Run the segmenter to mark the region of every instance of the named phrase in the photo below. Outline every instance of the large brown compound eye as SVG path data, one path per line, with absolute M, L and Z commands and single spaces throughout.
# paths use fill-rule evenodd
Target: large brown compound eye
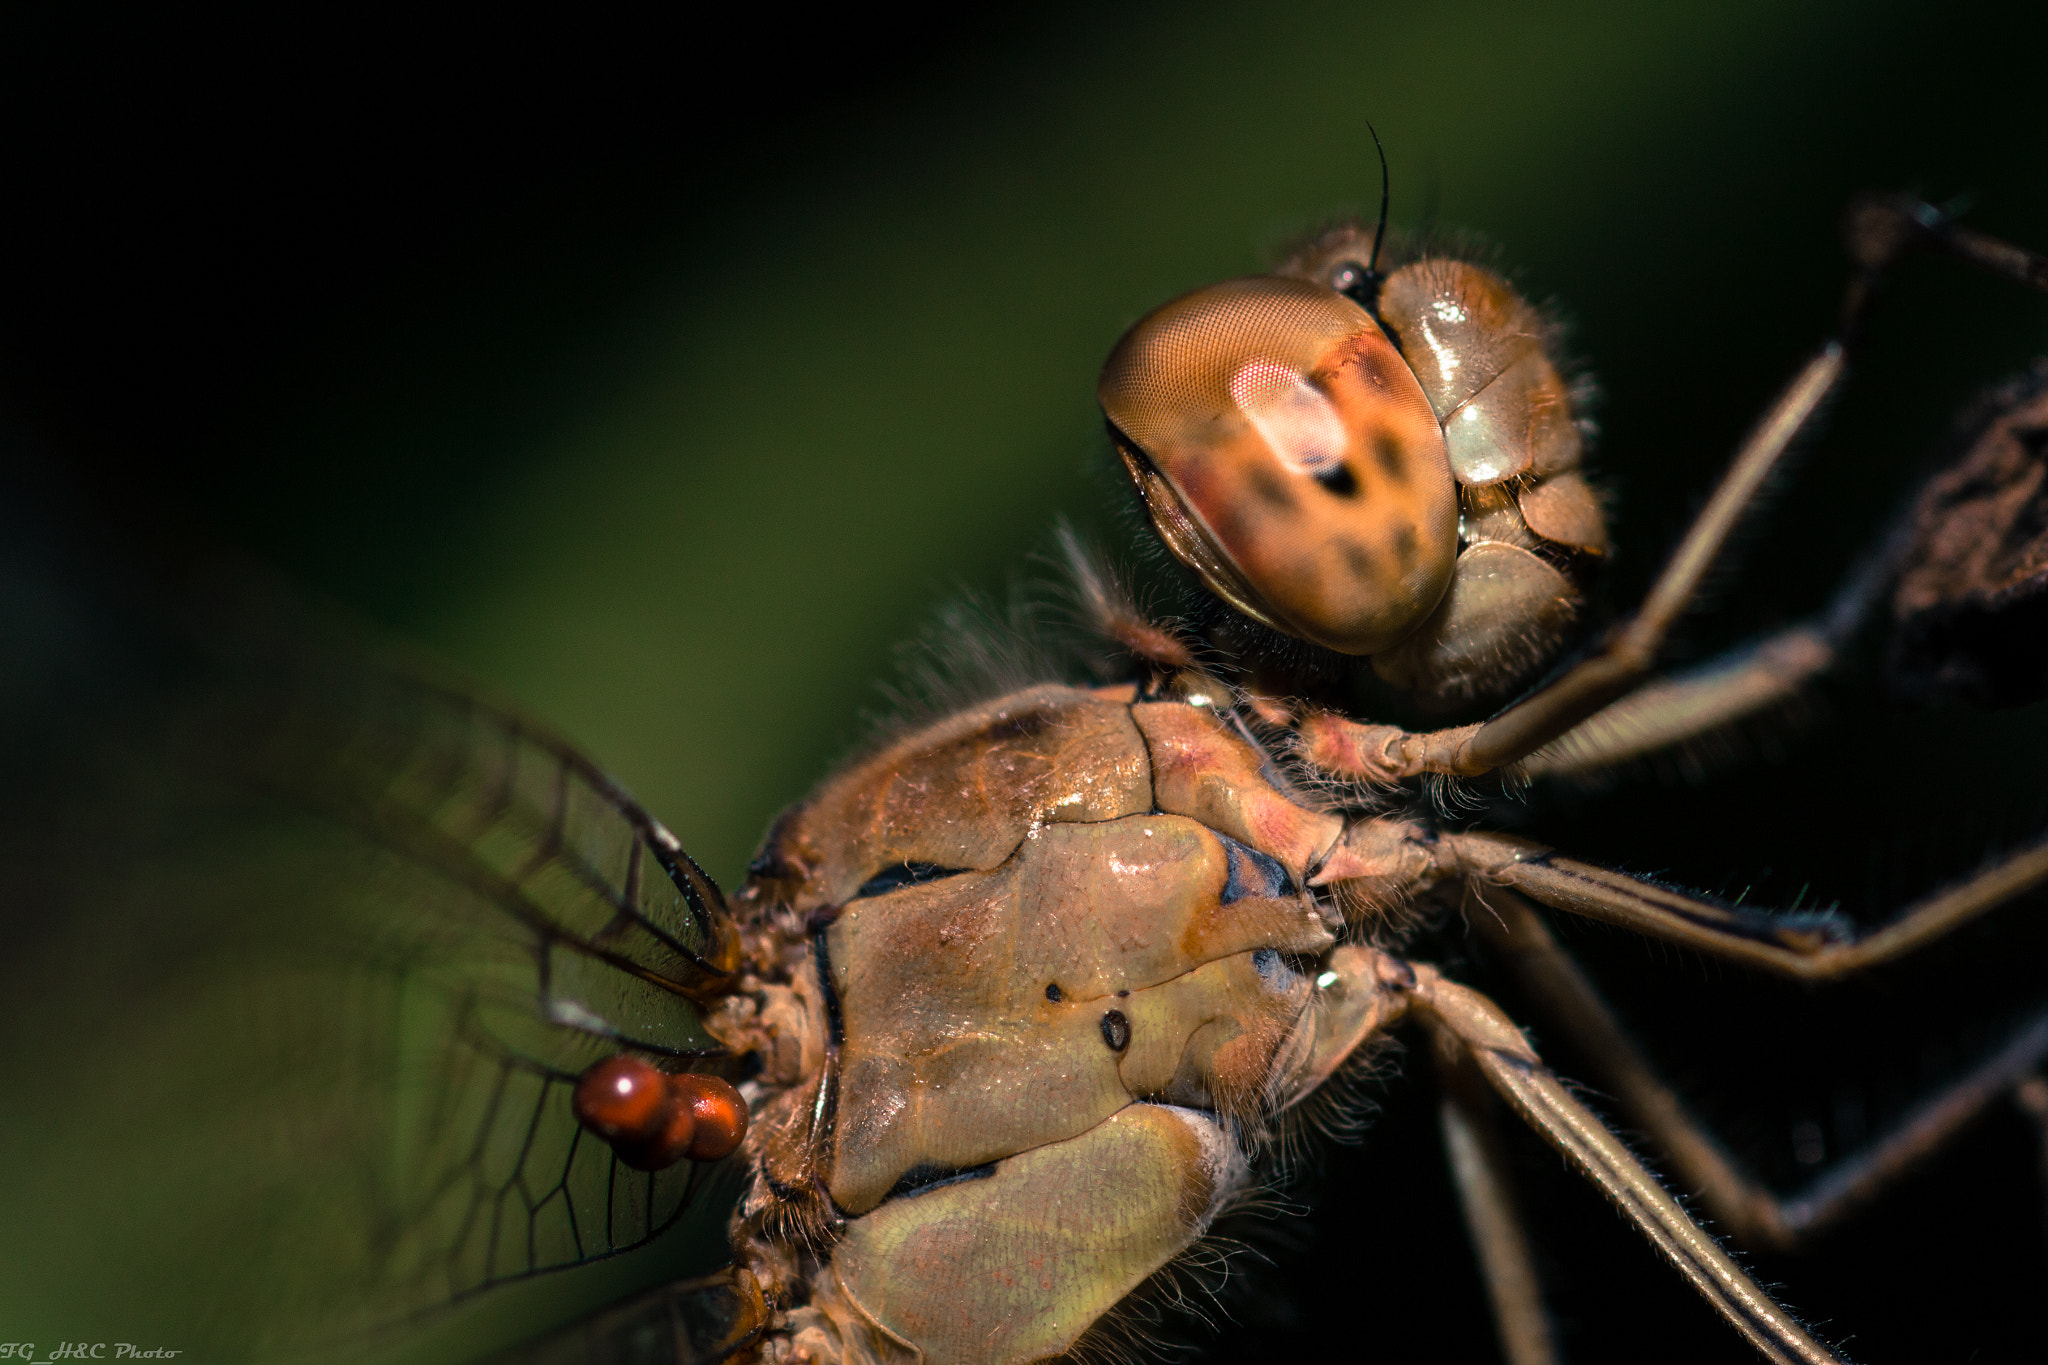
M 1347 654 L 1373 654 L 1398 642 L 1426 619 L 1448 589 L 1457 553 L 1457 496 L 1444 439 L 1424 391 L 1399 353 L 1364 308 L 1332 290 L 1303 281 L 1264 277 L 1224 282 L 1169 303 L 1132 326 L 1106 361 L 1097 392 L 1127 467 L 1166 546 L 1232 607 L 1270 627 Z

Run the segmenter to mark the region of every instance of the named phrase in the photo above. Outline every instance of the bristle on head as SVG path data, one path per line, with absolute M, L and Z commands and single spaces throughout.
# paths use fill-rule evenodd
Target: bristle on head
M 1073 586 L 1074 596 L 1089 629 L 1142 662 L 1166 673 L 1195 669 L 1197 661 L 1193 648 L 1178 632 L 1149 618 L 1122 579 L 1097 550 L 1083 543 L 1070 527 L 1062 526 L 1057 533 L 1058 557 Z

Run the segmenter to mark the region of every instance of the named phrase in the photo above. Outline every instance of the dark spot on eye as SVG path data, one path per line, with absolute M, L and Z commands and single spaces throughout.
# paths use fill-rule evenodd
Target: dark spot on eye
M 1394 534 L 1394 554 L 1404 570 L 1411 568 L 1416 560 L 1418 549 L 1418 540 L 1413 528 L 1405 523 L 1399 525 Z
M 1316 481 L 1332 493 L 1342 497 L 1354 497 L 1358 490 L 1358 485 L 1348 463 L 1341 462 L 1315 474 Z
M 1056 1003 L 1062 1001 L 1064 997 L 1060 987 L 1055 983 L 1051 983 L 1046 987 L 1045 994 L 1047 1000 Z
M 1352 574 L 1360 580 L 1371 580 L 1375 575 L 1376 567 L 1369 551 L 1357 541 L 1349 538 L 1339 538 L 1336 544 Z
M 1295 507 L 1293 493 L 1268 469 L 1255 464 L 1248 473 L 1247 480 L 1251 492 L 1262 502 L 1276 512 L 1289 512 Z
M 1123 989 L 1116 992 L 1116 996 L 1119 998 L 1127 998 L 1131 992 L 1127 989 Z
M 1104 1041 L 1113 1052 L 1122 1053 L 1129 1045 L 1131 1038 L 1131 1026 L 1127 1017 L 1120 1011 L 1112 1009 L 1103 1015 L 1100 1026 Z
M 950 1167 L 927 1161 L 919 1163 L 903 1174 L 883 1198 L 886 1200 L 918 1195 L 943 1186 L 990 1177 L 995 1173 L 995 1162 L 967 1168 Z
M 1239 900 L 1254 898 L 1275 898 L 1287 894 L 1291 880 L 1285 867 L 1269 855 L 1227 837 L 1218 835 L 1226 854 L 1227 876 L 1220 903 L 1226 905 Z
M 1383 431 L 1376 433 L 1373 441 L 1375 457 L 1382 472 L 1392 481 L 1405 483 L 1408 475 L 1406 455 L 1401 443 L 1390 432 Z
M 883 868 L 865 882 L 855 893 L 853 899 L 879 895 L 905 886 L 916 885 L 963 873 L 969 869 L 945 867 L 923 861 L 908 860 Z

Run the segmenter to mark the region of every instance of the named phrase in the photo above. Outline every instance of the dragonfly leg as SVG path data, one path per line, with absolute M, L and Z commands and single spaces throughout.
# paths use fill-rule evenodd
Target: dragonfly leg
M 1838 662 L 1845 639 L 1817 623 L 1794 627 L 1738 648 L 1678 675 L 1655 679 L 1606 706 L 1520 762 L 1524 777 L 1581 777 L 1678 746 L 1751 717 L 1784 707 Z M 1308 717 L 1301 725 L 1302 750 L 1314 767 L 1352 779 L 1391 784 L 1419 772 L 1445 771 L 1457 763 L 1461 747 L 1480 726 L 1414 734 L 1392 726 L 1360 724 L 1329 712 Z
M 1788 1365 L 1832 1365 L 1840 1360 L 1762 1290 L 1686 1212 L 1621 1140 L 1542 1063 L 1511 1020 L 1486 997 L 1418 964 L 1410 990 L 1411 1009 L 1452 1037 L 1488 1083 L 1526 1123 L 1592 1181 L 1722 1317 L 1768 1359 Z
M 1437 1069 L 1441 1086 L 1440 1121 L 1448 1160 L 1469 1235 L 1482 1274 L 1506 1365 L 1557 1365 L 1553 1325 L 1543 1299 L 1499 1123 L 1498 1103 L 1470 1056 L 1450 1035 L 1435 1029 Z
M 1912 546 L 1912 520 L 1903 517 L 1854 568 L 1825 609 L 1809 621 L 1740 646 L 1678 674 L 1654 679 L 1592 715 L 1521 762 L 1524 776 L 1584 776 L 1623 762 L 1679 746 L 1744 719 L 1784 707 L 1835 665 L 1894 579 L 1899 565 Z
M 1801 693 L 1810 682 L 1833 666 L 1839 657 L 1839 645 L 1809 626 L 1792 628 L 1675 676 L 1656 679 L 1591 716 L 1525 760 L 1521 768 L 1527 777 L 1581 776 L 1675 747 L 1751 716 L 1781 708 Z
M 1474 832 L 1440 836 L 1440 865 L 1456 865 L 1477 882 L 1516 889 L 1539 903 L 1780 975 L 1814 981 L 1840 978 L 1906 955 L 2028 891 L 2048 882 L 2048 836 L 2036 839 L 1970 875 L 1915 902 L 1892 921 L 1863 936 L 1832 912 L 1776 913 L 1729 904 L 1572 859 L 1517 836 Z
M 2030 1082 L 2048 1092 L 2034 1070 L 2048 1057 L 2048 1011 L 2041 1012 L 1993 1054 L 1913 1108 L 1891 1130 L 1822 1173 L 1800 1193 L 1783 1198 L 1762 1185 L 1706 1129 L 1656 1071 L 1583 971 L 1557 942 L 1536 910 L 1512 891 L 1487 887 L 1481 894 L 1483 906 L 1468 917 L 1475 933 L 1528 990 L 1534 1008 L 1567 1038 L 1602 1087 L 1665 1155 L 1680 1181 L 1731 1234 L 1746 1245 L 1789 1251 L 1840 1222 L 1952 1138 L 2003 1096 L 2013 1095 L 2025 1105 Z

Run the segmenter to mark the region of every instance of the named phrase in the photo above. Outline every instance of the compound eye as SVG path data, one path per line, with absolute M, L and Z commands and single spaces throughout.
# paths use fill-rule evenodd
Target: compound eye
M 1348 654 L 1371 654 L 1397 643 L 1425 620 L 1447 590 L 1457 552 L 1457 496 L 1441 429 L 1413 372 L 1365 309 L 1331 289 L 1301 281 L 1264 277 L 1221 283 L 1171 302 L 1137 323 L 1117 344 L 1103 370 L 1097 394 L 1154 525 L 1169 549 L 1235 609 L 1275 629 Z

